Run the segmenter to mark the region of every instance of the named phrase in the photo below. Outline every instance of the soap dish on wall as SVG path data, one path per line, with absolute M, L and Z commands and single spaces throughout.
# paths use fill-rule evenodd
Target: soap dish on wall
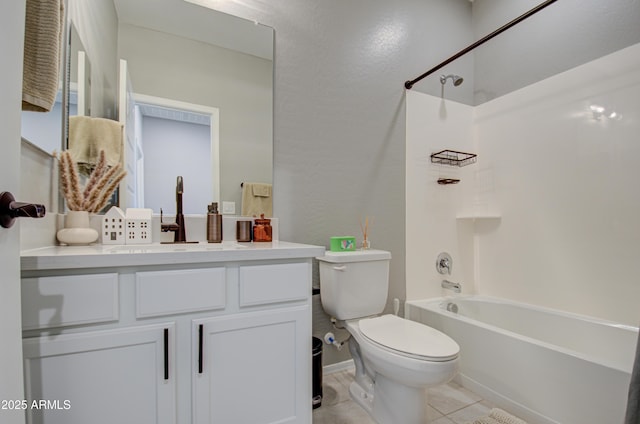
M 477 156 L 476 154 L 462 152 L 450 150 L 443 150 L 436 153 L 431 154 L 431 162 L 434 163 L 460 167 L 475 163 Z

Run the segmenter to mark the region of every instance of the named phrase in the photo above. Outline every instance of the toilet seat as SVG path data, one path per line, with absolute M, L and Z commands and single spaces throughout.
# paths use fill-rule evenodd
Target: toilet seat
M 385 315 L 377 317 L 362 319 L 358 323 L 361 334 L 370 341 L 404 355 L 427 361 L 440 362 L 455 359 L 459 353 L 459 345 L 447 335 L 435 329 L 420 323 L 398 317 L 394 315 Z

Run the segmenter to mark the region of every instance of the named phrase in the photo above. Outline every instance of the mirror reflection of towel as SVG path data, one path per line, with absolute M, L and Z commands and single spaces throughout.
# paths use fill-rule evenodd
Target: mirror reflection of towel
M 64 2 L 60 0 L 26 0 L 23 67 L 23 81 L 22 110 L 41 112 L 49 112 L 53 107 L 58 89 L 61 51 L 64 16 Z
M 270 197 L 272 188 L 271 184 L 259 183 L 250 183 L 253 196 L 260 197 Z
M 241 216 L 255 216 L 259 217 L 262 213 L 266 217 L 272 217 L 272 185 L 265 183 L 248 183 L 243 183 L 242 202 L 242 207 Z
M 123 124 L 113 120 L 101 118 L 95 118 L 83 116 L 71 116 L 69 119 L 69 144 L 68 148 L 75 162 L 79 164 L 80 171 L 86 174 L 86 170 L 91 170 L 96 166 L 99 159 L 100 150 L 104 150 L 107 164 L 110 167 L 116 166 L 122 162 L 123 141 Z

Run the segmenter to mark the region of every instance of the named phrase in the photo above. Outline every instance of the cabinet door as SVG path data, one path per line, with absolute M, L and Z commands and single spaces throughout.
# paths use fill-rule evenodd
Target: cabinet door
M 311 347 L 309 306 L 302 306 L 263 312 L 248 313 L 194 321 L 192 334 L 194 338 L 193 372 L 194 376 L 194 422 L 198 424 L 224 424 L 311 423 Z
M 27 422 L 42 424 L 111 424 L 115 423 L 162 424 L 175 423 L 175 379 L 172 341 L 175 333 L 173 322 L 165 325 L 153 325 L 122 329 L 36 337 L 23 340 L 27 410 Z

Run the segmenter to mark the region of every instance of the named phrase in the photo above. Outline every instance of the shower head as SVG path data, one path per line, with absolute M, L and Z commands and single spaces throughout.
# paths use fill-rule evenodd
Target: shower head
M 450 74 L 448 75 L 441 75 L 440 77 L 440 81 L 443 86 L 446 82 L 447 79 L 451 78 L 452 81 L 454 86 L 458 86 L 462 84 L 464 80 L 463 78 L 457 75 Z

